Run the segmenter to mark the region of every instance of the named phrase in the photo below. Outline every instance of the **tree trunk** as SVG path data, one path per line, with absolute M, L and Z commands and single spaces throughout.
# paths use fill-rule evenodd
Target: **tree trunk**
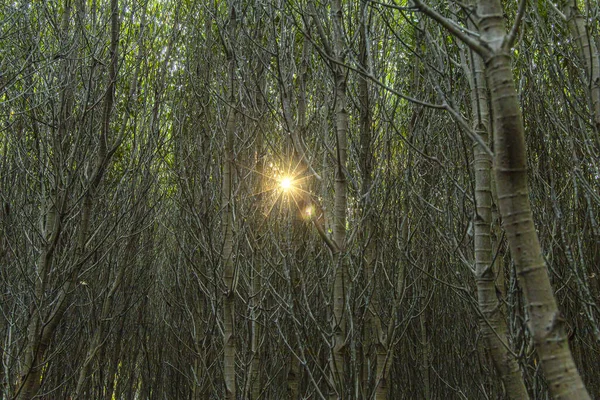
M 511 66 L 510 45 L 505 30 L 501 0 L 479 0 L 477 12 L 481 19 L 479 29 L 482 39 L 489 47 L 490 51 L 483 54 L 490 93 L 494 124 L 495 172 L 499 207 L 511 252 L 526 301 L 529 318 L 529 326 L 551 394 L 555 399 L 586 399 L 590 398 L 577 371 L 568 345 L 565 322 L 559 311 L 555 300 L 533 220 L 529 197 L 526 151 L 523 122 L 517 94 L 514 84 Z
M 369 80 L 363 76 L 358 77 L 360 117 L 360 164 L 362 179 L 361 197 L 362 201 L 363 224 L 361 244 L 363 248 L 363 254 L 362 259 L 366 289 L 366 312 L 363 346 L 363 352 L 362 393 L 374 393 L 374 400 L 387 400 L 389 387 L 387 377 L 392 357 L 388 357 L 388 346 L 387 335 L 383 328 L 379 315 L 379 302 L 375 271 L 377 259 L 375 231 L 375 224 L 371 202 L 373 159 L 372 143 L 373 139 L 372 124 L 372 115 L 369 92 Z M 360 11 L 360 34 L 359 59 L 361 67 L 365 72 L 370 73 L 370 45 L 367 1 L 362 0 Z M 370 391 L 370 377 L 374 378 L 374 390 Z M 375 369 L 373 372 L 372 363 L 373 361 Z
M 223 294 L 223 315 L 224 321 L 223 326 L 224 332 L 223 368 L 226 396 L 228 400 L 236 400 L 235 363 L 236 350 L 235 339 L 235 291 L 233 249 L 233 197 L 232 188 L 233 184 L 234 156 L 233 148 L 236 125 L 236 111 L 234 105 L 235 62 L 233 52 L 233 44 L 229 43 L 226 49 L 228 62 L 230 87 L 228 114 L 226 126 L 225 159 L 223 167 L 223 189 L 222 193 L 223 231 L 224 240 L 223 251 L 223 275 L 225 286 L 225 290 Z M 228 32 L 230 42 L 231 41 L 235 32 L 236 18 L 235 9 L 232 5 Z
M 344 360 L 346 333 L 345 319 L 346 275 L 344 255 L 346 236 L 347 180 L 345 174 L 347 154 L 347 147 L 348 115 L 346 103 L 347 69 L 335 64 L 334 68 L 335 90 L 335 122 L 337 149 L 337 163 L 335 171 L 335 193 L 334 206 L 333 239 L 339 251 L 334 254 L 334 266 L 333 311 L 332 326 L 333 330 L 332 375 L 332 383 L 337 389 L 330 394 L 330 398 L 343 398 L 345 369 Z M 337 61 L 343 63 L 344 41 L 342 23 L 342 9 L 341 0 L 332 0 L 332 10 L 334 22 L 334 55 Z
M 591 112 L 596 134 L 600 134 L 600 55 L 597 47 L 590 33 L 586 19 L 578 8 L 576 0 L 566 0 L 563 6 L 563 10 L 571 34 L 575 41 L 581 59 L 584 65 L 588 81 L 588 89 L 590 93 Z
M 491 174 L 493 159 L 479 144 L 474 143 L 475 194 L 476 212 L 474 224 L 474 246 L 478 303 L 483 318 L 480 323 L 483 336 L 494 365 L 506 389 L 506 396 L 512 399 L 529 399 L 519 366 L 509 346 L 508 337 L 508 329 L 497 294 L 496 282 L 496 272 L 494 268 L 494 261 L 496 256 L 493 251 L 492 235 L 492 179 Z M 488 143 L 489 115 L 487 89 L 485 82 L 483 62 L 478 55 L 473 54 L 472 61 L 472 74 L 470 79 L 471 89 L 472 118 L 474 131 L 479 135 L 484 143 Z

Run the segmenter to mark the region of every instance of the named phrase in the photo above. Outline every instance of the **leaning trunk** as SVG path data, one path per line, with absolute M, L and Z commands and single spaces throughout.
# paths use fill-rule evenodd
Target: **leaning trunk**
M 527 161 L 523 121 L 513 78 L 509 45 L 505 44 L 506 37 L 501 0 L 480 0 L 477 11 L 481 18 L 480 27 L 481 37 L 490 47 L 490 52 L 484 55 L 494 121 L 495 173 L 499 206 L 511 253 L 523 291 L 529 316 L 529 326 L 551 395 L 557 399 L 586 399 L 590 398 L 577 371 L 568 345 L 565 322 L 558 309 L 533 221 L 527 175 Z

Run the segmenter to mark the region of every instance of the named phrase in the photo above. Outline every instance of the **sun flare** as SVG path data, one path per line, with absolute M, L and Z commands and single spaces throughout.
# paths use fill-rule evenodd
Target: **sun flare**
M 305 208 L 307 201 L 306 199 L 311 196 L 310 192 L 306 190 L 305 186 L 308 181 L 313 175 L 309 174 L 305 174 L 305 169 L 301 167 L 300 162 L 296 165 L 278 165 L 274 163 L 265 164 L 265 170 L 258 170 L 247 167 L 246 168 L 262 176 L 261 189 L 252 195 L 259 196 L 265 195 L 264 199 L 267 200 L 264 204 L 264 215 L 268 217 L 273 209 L 283 209 L 283 207 L 291 205 L 302 217 L 308 220 L 311 219 L 314 212 L 312 207 Z M 281 207 L 276 208 L 278 203 Z
M 292 178 L 288 177 L 282 177 L 279 183 L 280 188 L 284 191 L 290 191 L 293 187 L 293 183 Z

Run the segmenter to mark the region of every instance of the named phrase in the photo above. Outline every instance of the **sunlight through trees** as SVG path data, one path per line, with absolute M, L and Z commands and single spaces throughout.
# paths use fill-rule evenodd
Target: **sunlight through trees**
M 401 1 L 223 0 L 15 0 L 0 4 L 0 400 L 61 399 L 250 399 L 600 399 L 600 83 L 600 13 L 596 1 L 405 0 Z

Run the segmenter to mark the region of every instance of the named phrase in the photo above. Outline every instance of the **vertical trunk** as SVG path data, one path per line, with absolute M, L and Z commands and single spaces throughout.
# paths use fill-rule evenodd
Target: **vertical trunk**
M 103 389 L 103 395 L 101 398 L 105 400 L 111 400 L 115 398 L 119 398 L 117 394 L 117 387 L 119 383 L 119 372 L 122 362 L 121 349 L 124 336 L 125 326 L 126 322 L 125 318 L 122 318 L 114 341 L 114 345 L 111 358 L 109 360 L 109 366 L 106 368 L 107 372 L 107 385 Z M 129 302 L 127 299 L 123 303 L 126 308 Z
M 41 373 L 42 366 L 41 364 L 42 360 L 40 356 L 42 313 L 41 307 L 43 303 L 49 271 L 51 267 L 55 247 L 61 231 L 61 219 L 57 212 L 56 198 L 47 200 L 52 203 L 48 208 L 45 224 L 44 235 L 44 242 L 38 262 L 38 267 L 36 272 L 34 305 L 32 307 L 32 312 L 28 327 L 28 342 L 26 350 L 24 374 L 22 384 L 17 393 L 21 399 L 31 399 L 39 389 L 40 380 L 38 377 Z
M 335 273 L 333 293 L 333 316 L 332 325 L 333 329 L 332 382 L 337 391 L 332 391 L 330 398 L 343 398 L 344 389 L 344 355 L 346 334 L 345 315 L 346 275 L 344 257 L 346 231 L 347 183 L 345 173 L 347 154 L 347 142 L 348 116 L 346 102 L 347 70 L 339 65 L 334 65 L 335 91 L 335 121 L 337 152 L 337 163 L 335 171 L 335 190 L 333 228 L 333 239 L 339 251 L 334 255 L 334 269 Z M 332 0 L 332 9 L 334 24 L 334 56 L 338 62 L 344 63 L 344 42 L 342 22 L 342 11 L 341 0 Z
M 292 219 L 288 226 L 286 244 L 288 245 L 286 253 L 295 255 L 284 262 L 285 273 L 287 288 L 287 303 L 290 305 L 289 312 L 292 319 L 295 322 L 298 318 L 297 310 L 301 309 L 298 305 L 300 302 L 298 266 L 303 260 L 303 256 L 306 252 L 306 238 L 305 233 L 307 228 L 300 216 L 297 214 Z M 301 372 L 300 363 L 296 354 L 289 352 L 287 356 L 289 359 L 289 364 L 287 368 L 287 391 L 288 399 L 295 400 L 299 398 L 301 387 Z M 293 349 L 297 354 L 299 349 Z M 296 326 L 291 329 L 297 329 Z M 293 334 L 297 335 L 297 331 Z M 294 243 L 298 244 L 296 247 Z
M 262 272 L 262 261 L 261 257 L 253 257 L 253 261 L 250 273 L 251 287 L 252 289 L 250 301 L 251 313 L 250 311 L 251 321 L 250 333 L 251 355 L 252 359 L 249 373 L 250 397 L 251 400 L 256 400 L 260 397 L 261 391 L 260 373 L 261 363 L 261 352 L 259 344 L 262 333 L 261 324 L 259 323 L 260 311 L 260 297 L 262 282 L 261 276 Z M 257 172 L 258 180 L 257 187 L 262 188 L 264 184 L 263 180 L 265 161 L 263 157 L 263 126 L 259 120 L 255 154 L 255 168 Z M 263 98 L 266 88 L 266 81 L 262 63 L 260 60 L 257 67 L 259 79 L 257 85 L 256 106 L 258 111 L 262 116 L 266 112 Z M 262 254 L 262 241 L 255 244 L 256 254 Z
M 509 343 L 507 339 L 508 329 L 496 291 L 496 271 L 494 267 L 495 256 L 493 252 L 492 233 L 492 182 L 491 173 L 493 159 L 479 144 L 474 143 L 475 192 L 476 212 L 474 224 L 474 246 L 478 303 L 483 318 L 480 323 L 483 336 L 494 365 L 506 389 L 506 396 L 512 399 L 527 399 L 528 395 L 519 366 L 509 347 Z M 479 135 L 484 143 L 488 142 L 489 115 L 487 89 L 485 82 L 483 61 L 478 55 L 473 54 L 472 60 L 471 95 L 473 130 Z
M 255 256 L 252 267 L 250 280 L 252 291 L 250 301 L 250 305 L 251 309 L 250 314 L 251 322 L 250 330 L 251 362 L 248 380 L 249 388 L 246 392 L 250 392 L 249 399 L 254 400 L 260 398 L 261 388 L 260 376 L 261 360 L 261 354 L 259 344 L 261 333 L 261 326 L 258 320 L 260 316 L 259 308 L 260 304 L 259 298 L 261 289 L 261 266 L 262 260 Z M 257 251 L 262 250 L 258 246 Z
M 195 70 L 198 81 L 202 83 L 199 88 L 199 96 L 197 101 L 198 117 L 193 119 L 194 123 L 189 128 L 189 135 L 190 145 L 195 149 L 190 161 L 186 155 L 184 163 L 190 162 L 188 174 L 195 176 L 199 168 L 201 172 L 198 179 L 191 180 L 196 183 L 188 189 L 194 199 L 198 200 L 197 207 L 203 220 L 207 222 L 211 201 L 208 197 L 208 182 L 211 159 L 209 152 L 211 139 L 209 129 L 212 122 L 210 115 L 207 109 L 210 101 L 211 73 L 215 54 L 204 51 L 205 55 L 203 59 L 196 60 Z M 195 305 L 195 331 L 194 344 L 196 352 L 196 359 L 194 363 L 194 382 L 192 394 L 192 400 L 204 400 L 209 398 L 210 390 L 210 377 L 208 366 L 214 362 L 210 349 L 211 339 L 207 332 L 209 323 L 205 324 L 208 319 L 207 313 L 216 294 L 207 289 L 199 294 L 199 300 Z M 202 54 L 202 50 L 209 49 L 214 45 L 213 30 L 213 15 L 209 12 L 205 12 L 203 16 L 204 20 L 203 28 L 204 43 L 198 40 L 198 54 Z M 207 279 L 199 276 L 199 285 L 207 285 Z M 205 263 L 207 259 L 203 256 L 200 262 Z M 195 124 L 200 126 L 196 129 Z
M 225 286 L 225 290 L 223 294 L 223 314 L 224 322 L 223 326 L 224 332 L 223 368 L 226 396 L 228 400 L 236 400 L 235 363 L 236 348 L 235 343 L 235 292 L 233 250 L 233 195 L 232 191 L 233 181 L 234 159 L 233 148 L 236 123 L 236 111 L 234 107 L 235 93 L 235 62 L 233 52 L 233 46 L 230 41 L 226 49 L 230 86 L 228 114 L 226 126 L 225 157 L 223 168 L 222 210 L 223 214 L 223 234 L 224 238 L 223 253 L 223 275 Z M 236 22 L 235 9 L 232 5 L 228 33 L 229 41 L 233 40 Z
M 294 355 L 290 355 L 290 361 L 287 379 L 287 387 L 288 399 L 293 400 L 298 399 L 299 393 L 299 388 L 300 372 L 299 363 L 297 359 Z
M 419 317 L 420 334 L 421 356 L 422 356 L 421 363 L 421 371 L 424 400 L 430 400 L 432 392 L 431 387 L 430 371 L 431 349 L 427 326 L 427 309 L 421 311 Z M 426 307 L 428 293 L 427 282 L 428 278 L 423 278 L 423 287 L 421 288 L 420 301 L 421 306 Z M 424 267 L 426 272 L 428 268 L 425 262 Z
M 305 102 L 306 88 L 306 61 L 308 52 L 307 40 L 304 40 L 302 58 L 298 76 L 297 117 L 296 122 L 293 117 L 292 102 L 292 85 L 288 85 L 289 78 L 284 77 L 283 70 L 280 65 L 278 69 L 279 77 L 282 83 L 280 87 L 281 104 L 284 120 L 289 133 L 289 143 L 293 148 L 291 164 L 294 168 L 292 173 L 297 176 L 302 175 L 300 171 L 311 168 L 302 147 L 301 136 L 305 128 L 305 120 L 306 106 Z M 290 361 L 286 362 L 285 379 L 287 398 L 294 399 L 298 398 L 300 374 L 298 362 L 294 353 L 290 352 L 285 358 Z M 290 306 L 290 315 L 294 316 L 296 292 L 293 275 L 295 271 L 294 261 L 285 260 L 285 273 L 287 288 L 287 301 Z M 299 208 L 304 201 L 302 193 L 292 201 Z M 299 222 L 295 218 L 293 224 L 287 229 L 288 235 L 292 229 L 296 231 L 299 227 Z M 292 239 L 289 236 L 286 243 L 291 243 Z M 299 352 L 302 350 L 295 347 L 294 352 Z M 298 187 L 301 188 L 302 184 L 298 180 Z M 291 252 L 291 248 L 287 247 L 286 252 Z M 283 61 L 278 59 L 279 64 Z M 287 201 L 291 201 L 289 196 Z M 296 347 L 296 343 L 291 346 Z
M 504 24 L 501 0 L 480 0 L 477 9 L 480 20 L 481 39 L 486 42 L 490 50 L 484 56 L 494 118 L 495 173 L 499 207 L 511 252 L 527 304 L 529 326 L 551 394 L 556 399 L 590 399 L 576 368 L 567 341 L 566 324 L 557 307 L 533 219 L 529 198 L 526 151 L 523 121 L 511 70 L 510 43 L 505 43 L 507 37 Z
M 370 210 L 371 205 L 369 192 L 371 188 L 372 182 L 371 119 L 371 113 L 369 101 L 369 86 L 366 77 L 360 76 L 358 81 L 359 91 L 360 121 L 360 166 L 362 178 L 361 197 L 361 207 L 364 221 L 361 234 L 362 258 L 362 265 L 366 288 L 366 313 L 363 343 L 363 351 L 362 392 L 366 394 L 369 390 L 369 383 L 371 375 L 373 356 L 373 349 L 377 344 L 381 329 L 377 313 L 378 306 L 375 288 L 375 269 L 376 255 L 375 242 L 373 236 L 373 216 Z M 360 50 L 359 55 L 361 67 L 368 72 L 367 48 L 367 29 L 365 18 L 366 2 L 361 0 Z M 379 384 L 384 384 L 383 380 Z
M 563 11 L 566 18 L 570 32 L 574 39 L 578 49 L 580 57 L 583 62 L 587 76 L 590 94 L 591 112 L 596 132 L 596 134 L 600 134 L 600 55 L 597 46 L 590 33 L 586 19 L 578 8 L 576 0 L 565 0 L 563 7 Z
M 223 275 L 226 288 L 223 296 L 224 318 L 224 378 L 225 382 L 227 399 L 235 399 L 235 354 L 234 321 L 235 317 L 234 302 L 235 298 L 234 277 L 233 246 L 233 211 L 231 203 L 233 199 L 232 194 L 233 156 L 233 139 L 236 121 L 235 110 L 231 106 L 229 110 L 228 121 L 226 127 L 227 133 L 225 153 L 226 158 L 223 170 L 223 219 L 224 241 L 223 252 L 224 268 Z
M 374 376 L 374 391 L 376 400 L 383 400 L 388 398 L 388 384 L 387 373 L 389 369 L 389 365 L 387 336 L 383 329 L 379 316 L 379 304 L 376 287 L 375 266 L 377 259 L 376 254 L 374 220 L 371 210 L 371 197 L 370 193 L 372 189 L 373 152 L 371 146 L 372 140 L 372 117 L 369 93 L 369 80 L 361 75 L 358 82 L 359 90 L 360 124 L 360 164 L 362 179 L 361 197 L 364 224 L 362 234 L 363 258 L 362 260 L 366 285 L 366 323 L 363 341 L 363 356 L 362 390 L 363 394 L 370 393 L 370 378 Z M 370 73 L 371 66 L 369 61 L 370 53 L 368 30 L 368 12 L 367 1 L 362 0 L 360 11 L 360 37 L 359 60 L 361 67 L 365 72 Z M 375 371 L 372 371 L 372 364 L 374 360 Z

